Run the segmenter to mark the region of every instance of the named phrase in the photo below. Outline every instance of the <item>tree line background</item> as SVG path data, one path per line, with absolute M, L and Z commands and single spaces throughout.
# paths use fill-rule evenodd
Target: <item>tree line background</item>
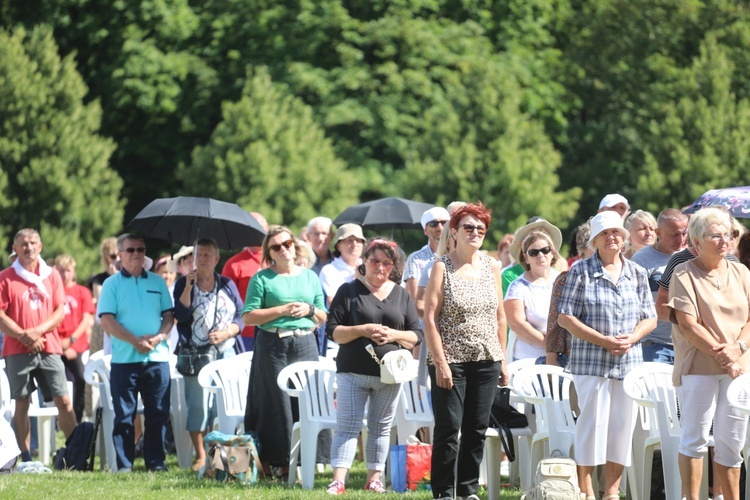
M 599 199 L 609 191 L 624 194 L 634 207 L 652 210 L 685 205 L 710 188 L 745 184 L 750 168 L 750 31 L 748 2 L 714 0 L 115 0 L 0 0 L 0 248 L 9 251 L 13 233 L 23 226 L 41 229 L 47 257 L 66 251 L 77 257 L 81 278 L 98 269 L 98 242 L 117 233 L 152 198 L 182 195 L 208 196 L 233 202 L 297 229 L 315 214 L 333 217 L 352 203 L 395 195 L 444 205 L 454 200 L 481 200 L 495 211 L 489 243 L 538 214 L 567 230 L 594 213 Z

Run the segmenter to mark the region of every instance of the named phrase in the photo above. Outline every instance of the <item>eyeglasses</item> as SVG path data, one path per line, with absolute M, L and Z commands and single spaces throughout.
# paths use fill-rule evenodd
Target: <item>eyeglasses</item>
M 739 230 L 733 230 L 732 232 L 723 234 L 717 233 L 708 235 L 707 238 L 711 239 L 713 242 L 717 243 L 721 241 L 731 242 L 739 236 Z
M 429 222 L 426 225 L 432 228 L 435 228 L 439 226 L 444 226 L 449 221 L 443 220 L 433 220 Z
M 137 253 L 141 254 L 145 253 L 145 247 L 129 247 L 124 249 L 124 251 L 130 254 Z
M 368 261 L 372 263 L 375 267 L 377 267 L 381 265 L 384 267 L 388 268 L 393 267 L 394 263 L 393 261 L 389 260 L 383 260 L 383 261 L 370 257 L 372 258 L 368 258 Z
M 283 242 L 279 244 L 269 246 L 270 250 L 274 252 L 280 252 L 282 247 L 286 249 L 290 249 L 294 244 L 294 241 L 291 239 Z
M 545 255 L 549 254 L 552 250 L 550 246 L 546 246 L 546 247 L 539 249 L 532 249 L 527 251 L 527 254 L 531 257 L 536 257 L 541 253 Z
M 475 230 L 476 230 L 478 235 L 483 237 L 486 233 L 486 228 L 487 227 L 470 224 L 463 224 L 462 227 L 467 234 L 471 234 Z

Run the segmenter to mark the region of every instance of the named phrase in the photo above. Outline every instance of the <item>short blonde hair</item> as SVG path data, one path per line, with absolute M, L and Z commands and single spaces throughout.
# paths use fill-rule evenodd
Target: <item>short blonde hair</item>
M 67 254 L 60 254 L 55 258 L 54 262 L 54 266 L 66 269 L 71 268 L 76 266 L 76 262 L 72 256 Z
M 109 265 L 109 255 L 117 253 L 117 238 L 113 237 L 109 237 L 104 239 L 100 245 L 100 256 L 102 268 L 105 272 Z
M 640 220 L 646 223 L 654 229 L 657 227 L 657 222 L 653 215 L 649 212 L 639 209 L 634 212 L 628 216 L 624 224 L 625 229 L 629 232 L 634 225 L 635 225 L 636 221 Z

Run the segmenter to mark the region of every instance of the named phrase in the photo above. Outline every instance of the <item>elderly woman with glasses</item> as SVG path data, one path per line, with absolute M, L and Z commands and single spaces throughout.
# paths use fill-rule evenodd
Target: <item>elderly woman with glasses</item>
M 750 271 L 743 265 L 725 259 L 735 239 L 731 218 L 723 209 L 705 208 L 691 216 L 688 233 L 697 257 L 677 266 L 671 279 L 668 304 L 675 350 L 673 382 L 677 388 L 681 409 L 682 432 L 678 451 L 683 494 L 688 499 L 698 499 L 702 477 L 702 458 L 708 447 L 709 435 L 713 423 L 715 470 L 725 499 L 739 500 L 740 467 L 743 460 L 741 455 L 748 424 L 747 417 L 742 415 L 727 402 L 727 390 L 730 382 L 750 367 L 750 355 L 746 354 L 750 340 Z
M 545 231 L 533 231 L 523 237 L 518 260 L 525 269 L 524 273 L 509 285 L 504 301 L 504 307 L 509 327 L 517 336 L 512 355 L 513 360 L 544 357 L 546 361 L 545 338 L 553 283 L 559 272 L 552 266 L 561 258 L 551 236 Z
M 328 488 L 327 493 L 338 495 L 345 493 L 345 480 L 352 463 L 365 411 L 367 406 L 368 439 L 366 447 L 368 463 L 365 490 L 386 493 L 382 476 L 389 448 L 391 428 L 401 384 L 384 384 L 380 379 L 380 365 L 374 358 L 382 359 L 387 353 L 400 349 L 411 349 L 421 341 L 422 332 L 415 305 L 406 290 L 400 286 L 404 261 L 403 254 L 394 242 L 377 237 L 368 242 L 363 255 L 363 263 L 358 267 L 356 279 L 340 287 L 333 300 L 327 326 L 328 336 L 341 346 L 337 357 L 337 423 L 331 451 L 331 463 L 333 467 L 333 481 Z
M 502 280 L 499 262 L 479 251 L 491 221 L 490 212 L 480 203 L 464 205 L 452 214 L 449 225 L 450 235 L 455 241 L 455 250 L 439 258 L 435 263 L 427 286 L 424 318 L 425 336 L 429 351 L 427 362 L 432 382 L 432 399 L 435 422 L 433 443 L 431 483 L 434 498 L 476 497 L 478 489 L 479 467 L 483 456 L 485 435 L 498 380 L 503 384 L 507 383 L 507 371 L 502 362 L 505 358 L 506 324 L 502 301 Z
M 568 369 L 573 375 L 581 413 L 576 423 L 575 452 L 580 488 L 588 500 L 596 499 L 592 483 L 592 473 L 595 466 L 605 464 L 604 500 L 619 499 L 618 491 L 624 469 L 631 461 L 632 438 L 637 414 L 634 401 L 625 394 L 622 381 L 629 371 L 643 363 L 642 352 L 639 340 L 652 331 L 656 325 L 656 312 L 645 269 L 624 258 L 621 252 L 623 241 L 627 234 L 620 217 L 615 211 L 602 211 L 590 220 L 591 232 L 588 243 L 597 251 L 594 255 L 575 264 L 568 273 L 559 306 L 558 324 L 573 334 L 573 340 Z
M 289 396 L 279 389 L 276 382 L 278 375 L 283 368 L 297 361 L 314 361 L 318 359 L 318 350 L 314 332 L 327 318 L 321 286 L 316 273 L 295 264 L 295 240 L 291 231 L 283 226 L 270 226 L 262 245 L 262 262 L 269 266 L 255 274 L 249 286 L 242 316 L 245 325 L 255 325 L 259 327 L 255 339 L 253 360 L 250 373 L 245 420 L 245 431 L 254 431 L 262 445 L 260 456 L 265 468 L 274 467 L 277 476 L 282 477 L 288 474 L 293 421 L 292 404 Z

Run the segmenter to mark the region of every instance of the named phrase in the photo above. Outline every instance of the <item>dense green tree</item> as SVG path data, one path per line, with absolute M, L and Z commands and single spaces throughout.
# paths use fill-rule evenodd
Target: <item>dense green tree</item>
M 72 56 L 60 59 L 50 28 L 39 27 L 29 32 L 22 29 L 10 32 L 0 30 L 0 166 L 0 187 L 4 195 L 0 198 L 0 248 L 9 249 L 15 231 L 26 226 L 40 229 L 45 247 L 44 255 L 48 258 L 62 252 L 70 252 L 78 261 L 79 276 L 86 277 L 98 266 L 98 246 L 101 239 L 118 231 L 122 224 L 124 201 L 121 197 L 122 181 L 107 163 L 115 148 L 114 142 L 99 135 L 101 109 L 97 101 L 84 104 L 87 89 L 78 73 Z
M 266 69 L 260 67 L 247 81 L 241 100 L 223 105 L 223 119 L 212 135 L 209 143 L 193 152 L 193 161 L 179 172 L 188 193 L 199 195 L 209 192 L 220 199 L 236 202 L 248 210 L 261 212 L 270 223 L 283 223 L 296 228 L 302 227 L 311 218 L 320 214 L 334 217 L 342 210 L 357 201 L 359 193 L 354 176 L 346 170 L 346 164 L 336 157 L 330 141 L 312 117 L 312 109 L 291 94 L 282 86 L 273 84 Z
M 709 189 L 745 185 L 750 175 L 750 99 L 737 99 L 732 90 L 734 68 L 725 50 L 711 36 L 701 47 L 700 55 L 681 79 L 679 93 L 683 96 L 676 102 L 667 104 L 661 117 L 652 121 L 645 151 L 646 162 L 638 181 L 638 201 L 655 212 L 667 206 L 681 207 L 690 203 Z

